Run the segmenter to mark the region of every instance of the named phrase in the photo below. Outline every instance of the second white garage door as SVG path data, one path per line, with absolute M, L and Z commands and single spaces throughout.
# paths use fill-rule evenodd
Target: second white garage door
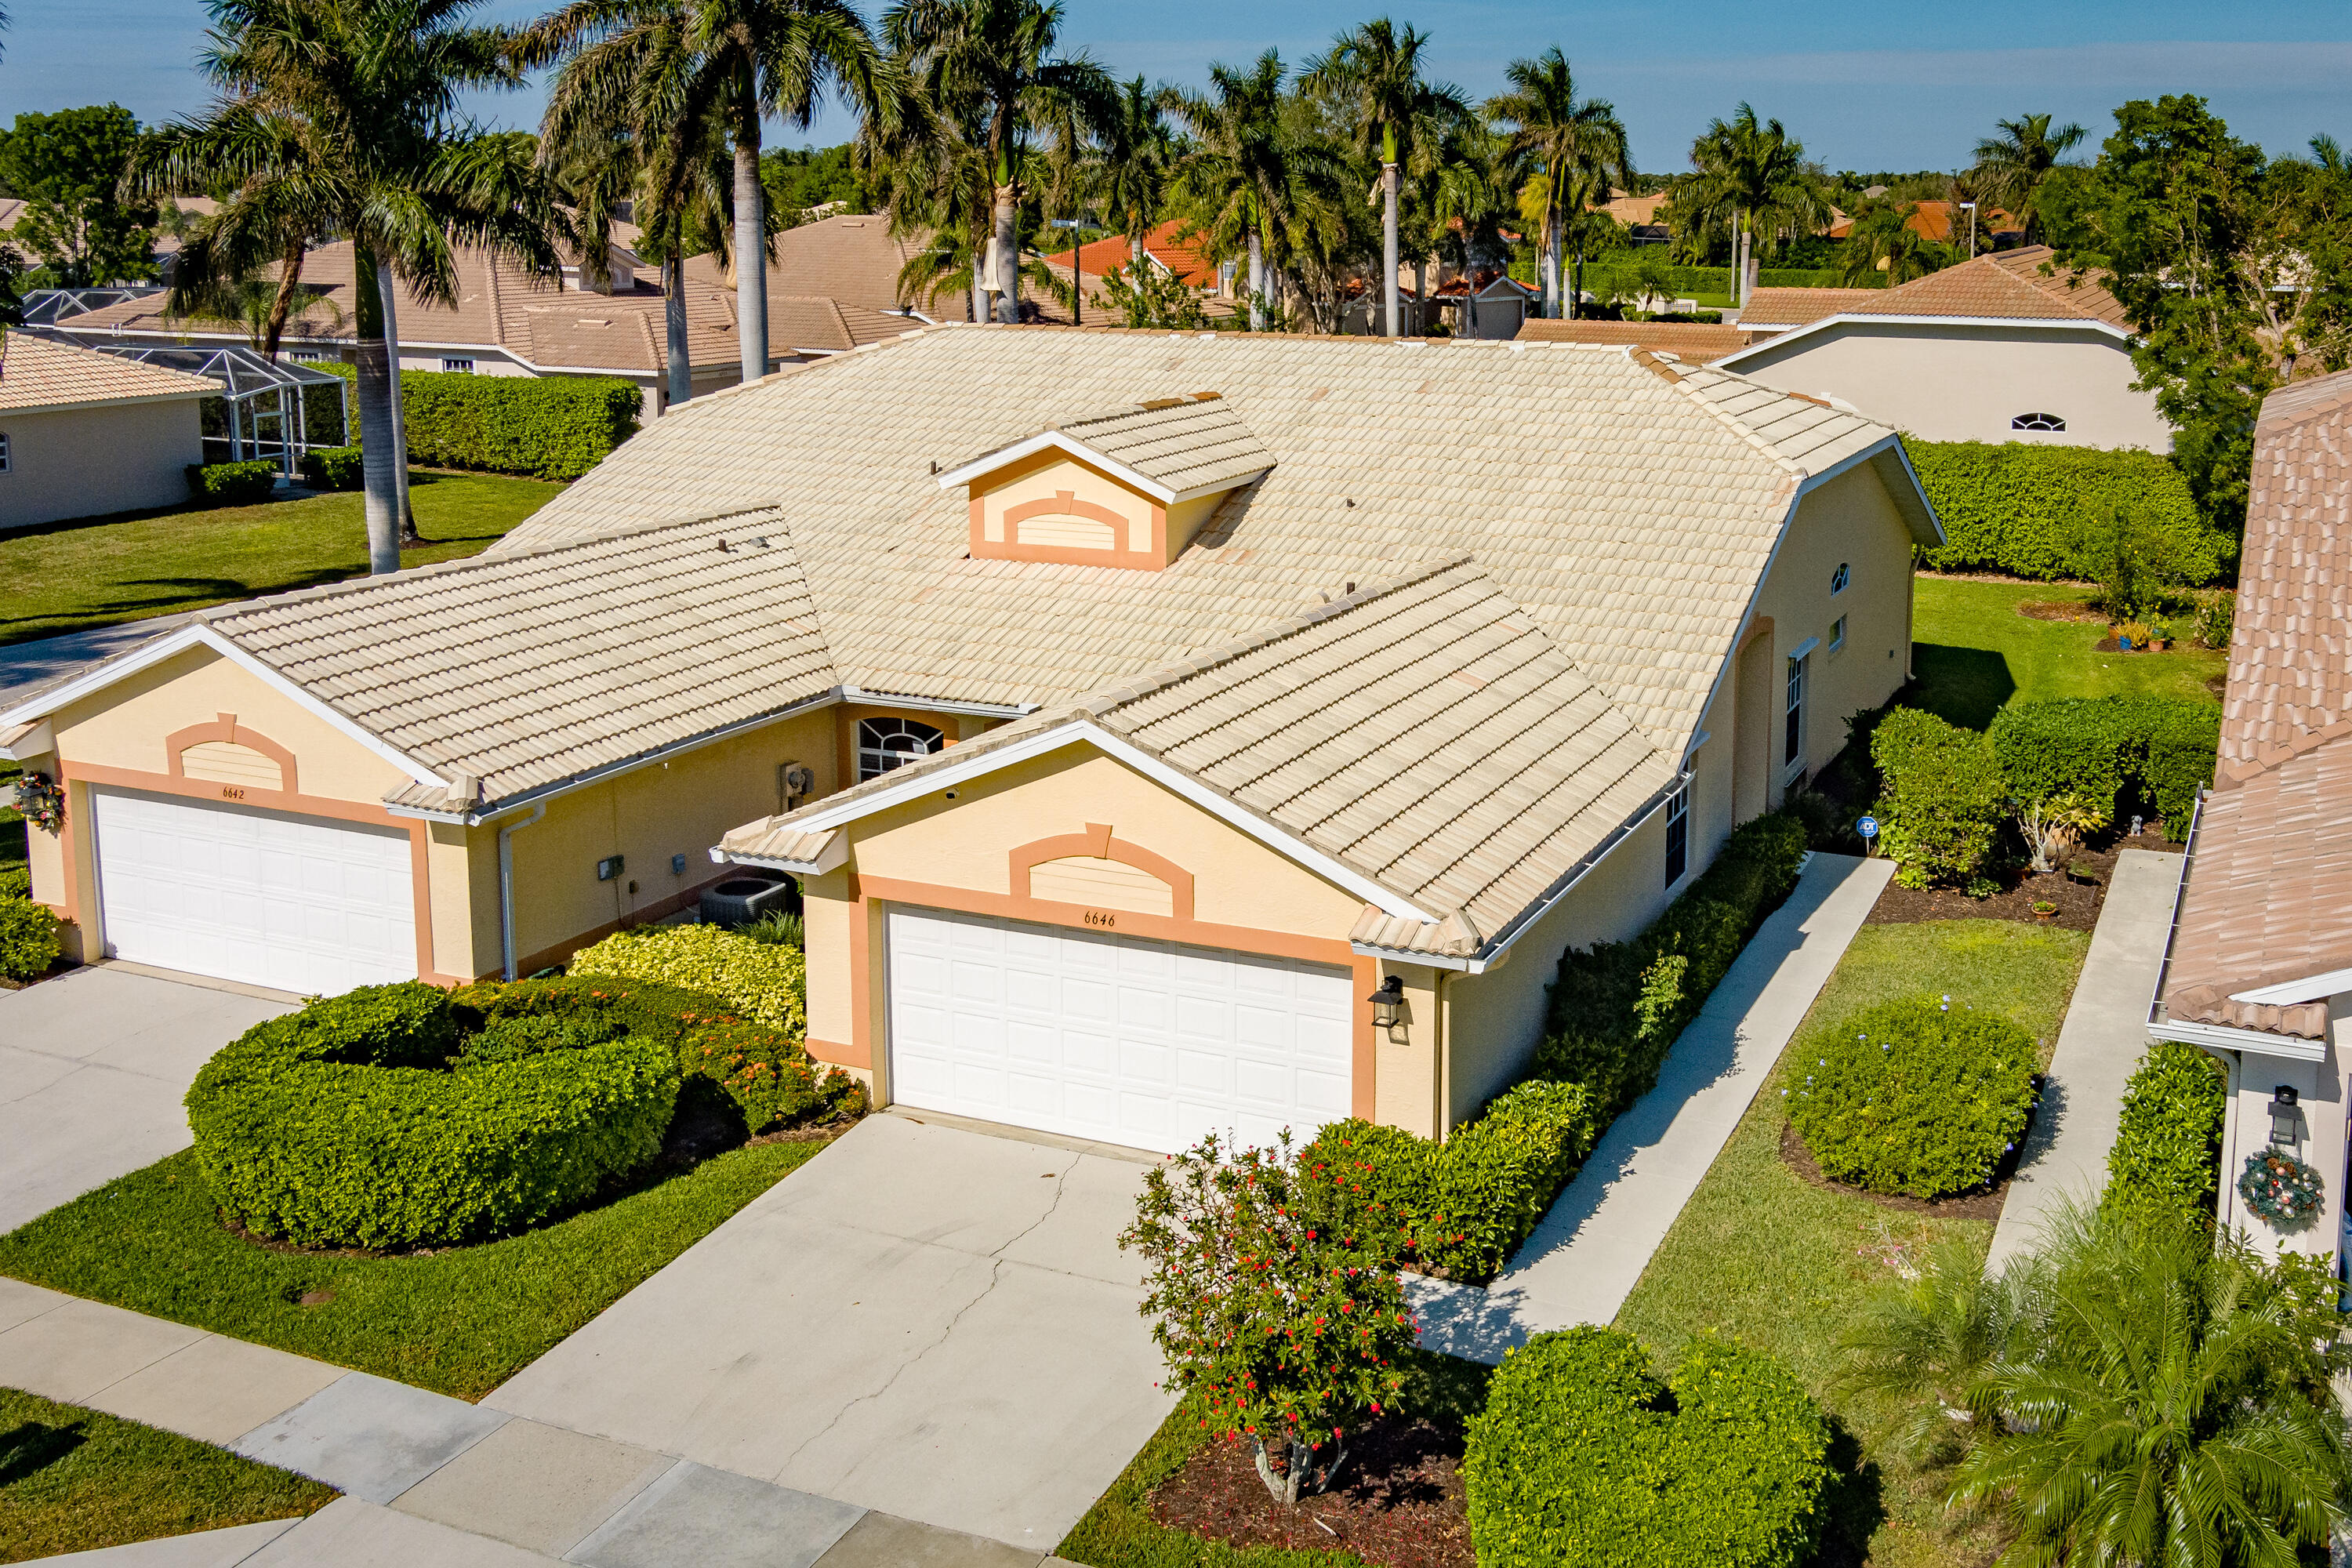
M 1352 978 L 1343 967 L 938 910 L 903 910 L 887 917 L 892 1097 L 902 1104 L 1159 1152 L 1178 1152 L 1213 1130 L 1266 1145 L 1286 1126 L 1301 1142 L 1321 1124 L 1350 1114 Z
M 92 801 L 104 942 L 114 957 L 303 994 L 333 994 L 359 986 L 416 977 L 415 900 L 409 836 L 400 830 L 159 795 L 93 789 Z

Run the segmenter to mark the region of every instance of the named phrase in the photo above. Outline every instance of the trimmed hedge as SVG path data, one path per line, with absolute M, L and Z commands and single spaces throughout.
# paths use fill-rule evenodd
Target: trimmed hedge
M 60 954 L 58 919 L 51 910 L 25 897 L 0 895 L 0 974 L 14 980 L 29 981 L 46 973 Z
M 1705 1335 L 1693 1342 L 1669 1385 L 1661 1384 L 1641 1342 L 1622 1330 L 1586 1327 L 1539 1335 L 1507 1356 L 1491 1382 L 1486 1406 L 1469 1424 L 1464 1468 L 1471 1533 L 1480 1568 L 1790 1568 L 1809 1559 L 1821 1531 L 1822 1497 L 1831 1479 L 1829 1423 L 1790 1370 L 1769 1355 Z
M 2000 1015 L 1951 1008 L 1948 998 L 1888 1003 L 1843 1020 L 1826 1042 L 1809 1047 L 1804 1080 L 1786 1090 L 1790 1118 L 1826 1176 L 1873 1192 L 1932 1199 L 1967 1191 L 1988 1181 L 2024 1132 L 2036 1096 L 2037 1042 L 2026 1029 Z
M 30 898 L 30 872 L 27 864 L 0 865 L 0 898 Z
M 192 498 L 225 506 L 251 504 L 269 499 L 280 472 L 279 464 L 266 458 L 245 461 L 186 465 L 184 471 Z
M 2139 786 L 2152 798 L 2172 840 L 2185 839 L 2200 791 L 2213 781 L 2221 710 L 2219 704 L 2181 699 L 2110 697 L 2014 704 L 2000 711 L 1987 734 L 2011 795 L 2034 802 L 2073 793 L 2114 821 L 2126 786 Z
M 2009 809 L 2009 794 L 1998 762 L 1984 734 L 1954 726 L 1935 714 L 1899 707 L 1879 717 L 1870 733 L 1870 755 L 1885 783 L 1874 810 L 1880 821 L 1882 849 L 1898 862 L 1897 882 L 1910 889 L 1948 884 L 1969 888 L 1982 880 Z
M 818 1068 L 799 1037 L 742 1016 L 719 997 L 660 983 L 576 975 L 469 986 L 456 992 L 454 1001 L 481 1016 L 482 1036 L 513 1038 L 517 1030 L 567 1032 L 581 1039 L 623 1037 L 652 1041 L 670 1052 L 685 1080 L 683 1105 L 714 1090 L 731 1103 L 750 1135 L 781 1123 L 863 1114 L 866 1102 L 864 1086 L 839 1068 Z
M 2123 1101 L 2118 1133 L 2108 1157 L 2109 1180 L 2102 1203 L 2136 1213 L 2210 1222 L 2219 1188 L 2220 1138 L 2226 1109 L 2227 1074 L 2221 1063 L 2201 1048 L 2182 1041 L 2155 1041 L 2130 1079 Z
M 404 426 L 410 461 L 420 465 L 567 480 L 581 477 L 637 430 L 642 395 L 635 384 L 616 378 L 576 376 L 505 376 L 404 370 L 401 374 Z M 323 362 L 317 368 L 355 378 L 356 366 Z
M 706 994 L 757 1021 L 784 1031 L 798 1044 L 806 1038 L 805 955 L 800 948 L 764 942 L 713 925 L 649 926 L 616 932 L 574 955 L 568 967 L 571 975 L 636 979 Z
M 362 449 L 354 446 L 313 449 L 299 459 L 299 468 L 305 484 L 313 489 L 335 491 L 360 489 L 364 482 Z
M 1496 1275 L 1580 1168 L 1599 1133 L 1590 1094 L 1580 1085 L 1529 1080 L 1490 1100 L 1478 1119 L 1457 1130 L 1444 1145 L 1402 1130 L 1355 1119 L 1328 1124 L 1296 1156 L 1302 1184 L 1318 1215 L 1339 1234 L 1357 1239 L 1375 1258 L 1443 1278 L 1482 1281 Z
M 2222 574 L 2231 554 L 2229 542 L 2201 520 L 2181 471 L 2166 457 L 2145 451 L 2038 445 L 2026 443 L 1929 442 L 1906 435 L 1903 445 L 1947 533 L 1947 544 L 1919 552 L 1922 563 L 1939 571 L 1989 570 L 2036 580 L 2098 578 L 2103 565 L 2101 535 L 2120 509 L 2129 509 L 2150 551 L 2170 576 L 2186 584 L 2210 584 Z
M 259 1024 L 216 1054 L 199 1072 L 185 1101 L 199 1162 L 226 1218 L 247 1230 L 301 1245 L 397 1248 L 480 1241 L 530 1226 L 585 1201 L 612 1178 L 647 1162 L 657 1152 L 679 1091 L 679 1073 L 670 1055 L 651 1042 L 626 1038 L 574 1047 L 549 1036 L 533 1042 L 509 1038 L 477 1058 L 459 1049 L 466 1017 L 446 994 L 415 982 L 356 991 Z

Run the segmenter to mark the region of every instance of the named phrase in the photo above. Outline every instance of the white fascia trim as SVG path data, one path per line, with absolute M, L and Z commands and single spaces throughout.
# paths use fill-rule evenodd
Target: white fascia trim
M 207 647 L 252 674 L 420 784 L 447 787 L 450 781 L 391 745 L 206 625 L 196 622 L 114 660 L 103 662 L 81 675 L 0 716 L 0 729 L 50 716 L 61 708 L 174 655 L 196 647 Z
M 1801 325 L 1773 331 L 1772 336 L 1714 362 L 1714 369 L 1734 369 L 1743 361 L 1788 345 L 1801 338 L 1843 324 L 1892 324 L 2095 332 L 2127 344 L 2134 335 L 2130 331 L 2095 318 L 1997 317 L 1980 318 L 1937 315 L 1901 315 L 1863 312 L 1832 314 Z M 1771 331 L 1760 325 L 1748 330 Z
M 1937 545 L 1948 542 L 1947 535 L 1896 433 L 1887 435 L 1863 450 L 1807 477 L 1799 484 L 1798 499 L 1867 462 L 1874 462 L 1890 454 L 1897 459 L 1934 533 Z
M 849 845 L 846 835 L 836 835 L 814 860 L 803 860 L 736 853 L 713 845 L 709 852 L 713 862 L 722 864 L 730 863 L 778 870 L 800 876 L 824 875 L 838 868 L 846 861 Z
M 2231 1000 L 2251 1004 L 2288 1005 L 2310 1003 L 2352 989 L 2352 968 L 2340 968 L 2294 981 L 2277 984 L 2231 994 Z
M 0 418 L 157 404 L 226 395 L 226 387 L 206 378 L 207 389 L 192 389 L 104 398 L 80 399 L 0 409 Z
M 1010 719 L 1024 717 L 1037 710 L 1037 704 L 996 704 L 871 690 L 853 685 L 840 687 L 841 700 L 935 711 Z
M 2205 1047 L 2226 1049 L 2276 1058 L 2317 1063 L 2326 1061 L 2328 1049 L 2324 1042 L 2232 1027 L 2173 1021 L 2147 1023 L 2147 1035 L 2152 1040 L 2175 1040 Z
M 1819 637 L 1810 637 L 1789 650 L 1785 657 L 1790 663 L 1804 658 L 1818 648 L 1820 641 Z
M 17 762 L 27 762 L 53 752 L 56 748 L 53 728 L 47 721 L 33 725 L 12 742 L 0 746 L 0 756 Z M 16 726 L 5 726 L 13 731 Z
M 937 476 L 937 482 L 942 489 L 966 484 L 1026 457 L 1055 448 L 1076 459 L 1102 469 L 1165 506 L 1177 503 L 1182 494 L 1055 430 L 1046 430 Z
M 947 762 L 898 784 L 812 813 L 794 825 L 807 832 L 833 829 L 915 798 L 1076 743 L 1091 744 L 1293 860 L 1394 916 L 1435 924 L 1442 919 L 1251 813 L 1143 750 L 1084 719 L 1051 727 L 970 758 Z

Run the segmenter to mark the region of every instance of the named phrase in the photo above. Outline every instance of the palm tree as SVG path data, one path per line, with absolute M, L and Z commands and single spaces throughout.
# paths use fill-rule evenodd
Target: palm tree
M 1881 279 L 1890 288 L 1938 270 L 1946 264 L 1946 248 L 1924 237 L 1913 225 L 1919 205 L 1887 203 L 1875 204 L 1856 216 L 1845 244 L 1840 280 L 1849 286 L 1874 286 Z
M 1298 145 L 1285 125 L 1284 66 L 1277 52 L 1269 48 L 1244 70 L 1213 63 L 1209 93 L 1173 92 L 1168 107 L 1189 132 L 1193 144 L 1176 161 L 1172 188 L 1193 230 L 1204 237 L 1211 255 L 1223 258 L 1246 252 L 1251 331 L 1266 330 L 1271 269 L 1285 258 L 1312 177 L 1328 176 L 1329 160 L 1314 148 Z
M 661 130 L 646 142 L 650 182 L 662 207 L 682 206 L 703 177 L 703 137 L 688 130 L 715 121 L 724 127 L 731 154 L 740 379 L 747 384 L 767 374 L 769 353 L 765 267 L 770 226 L 760 170 L 763 117 L 775 115 L 790 128 L 805 132 L 827 92 L 837 91 L 864 120 L 894 121 L 903 104 L 863 19 L 846 0 L 573 0 L 530 27 L 515 57 L 531 66 L 557 59 L 593 61 L 597 72 L 613 79 L 602 91 L 608 101 L 634 95 L 644 108 L 638 126 Z
M 2084 141 L 2088 133 L 2084 127 L 2071 123 L 2053 129 L 2051 114 L 2044 113 L 1996 121 L 2000 134 L 1980 141 L 1975 148 L 1973 174 L 1989 199 L 1999 204 L 2023 226 L 2028 242 L 2038 241 L 2042 233 L 2038 199 L 2043 181 L 2063 155 Z
M 1758 235 L 1770 241 L 1785 231 L 1801 235 L 1819 231 L 1828 224 L 1832 212 L 1819 174 L 1805 163 L 1802 145 L 1789 136 L 1779 120 L 1760 123 L 1751 107 L 1742 101 L 1730 122 L 1717 119 L 1694 142 L 1690 158 L 1697 172 L 1679 183 L 1674 205 L 1694 226 L 1727 231 L 1732 236 L 1738 301 L 1746 303 L 1749 264 Z
M 1931 1253 L 1913 1280 L 1871 1302 L 1843 1342 L 1848 1359 L 1841 1382 L 1852 1391 L 1899 1403 L 1909 1412 L 1896 1431 L 1899 1444 L 1925 1462 L 1951 1462 L 1971 1436 L 1993 1420 L 1981 1388 L 1985 1373 L 2015 1347 L 2022 1313 L 2021 1276 L 1987 1276 L 1979 1252 L 1965 1242 L 1947 1242 Z
M 1487 103 L 1486 113 L 1512 129 L 1507 146 L 1511 155 L 1534 161 L 1540 168 L 1539 231 L 1543 237 L 1543 270 L 1546 315 L 1560 317 L 1563 216 L 1582 211 L 1605 195 L 1612 182 L 1631 189 L 1632 168 L 1626 132 L 1607 100 L 1577 99 L 1570 64 L 1556 45 L 1538 58 L 1511 60 L 1506 72 L 1512 89 Z M 1580 298 L 1582 248 L 1580 245 L 1577 291 Z
M 1427 83 L 1422 77 L 1421 58 L 1430 37 L 1381 16 L 1339 36 L 1328 54 L 1310 61 L 1300 83 L 1307 91 L 1328 93 L 1348 110 L 1359 155 L 1379 154 L 1383 207 L 1382 239 L 1385 336 L 1396 337 L 1401 331 L 1399 224 L 1401 164 L 1437 125 L 1469 112 L 1460 92 L 1450 85 Z
M 902 0 L 885 15 L 884 33 L 895 55 L 903 60 L 935 115 L 969 123 L 987 153 L 992 198 L 992 269 L 996 284 L 995 319 L 1008 324 L 1019 321 L 1017 218 L 1024 186 L 1024 161 L 1040 134 L 1059 122 L 1073 123 L 1089 135 L 1107 136 L 1116 121 L 1117 90 L 1109 76 L 1085 53 L 1065 58 L 1055 54 L 1063 12 L 1057 0 Z
M 1148 235 L 1163 220 L 1172 170 L 1182 151 L 1182 140 L 1167 116 L 1165 89 L 1148 90 L 1140 74 L 1118 87 L 1115 116 L 1103 148 L 1099 195 L 1106 213 L 1129 241 L 1134 279 L 1142 279 Z
M 456 302 L 453 247 L 465 244 L 502 252 L 546 277 L 558 272 L 554 238 L 564 231 L 549 190 L 509 139 L 480 134 L 458 116 L 460 92 L 520 86 L 506 35 L 467 23 L 483 0 L 211 0 L 213 26 L 202 66 L 225 96 L 203 119 L 163 127 L 141 151 L 124 182 L 132 193 L 218 195 L 221 207 L 182 253 L 174 286 L 191 293 L 245 276 L 257 258 L 278 260 L 288 300 L 299 278 L 299 249 L 335 237 L 353 245 L 357 373 L 371 570 L 395 572 L 407 514 L 396 374 L 386 335 L 396 277 L 424 300 Z

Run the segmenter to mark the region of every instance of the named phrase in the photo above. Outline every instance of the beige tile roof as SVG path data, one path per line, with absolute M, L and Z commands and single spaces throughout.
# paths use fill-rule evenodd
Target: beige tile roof
M 1273 468 L 1276 458 L 1217 394 L 1213 391 L 1146 400 L 1109 411 L 1046 426 L 1074 443 L 1177 493 L 1206 493 L 1245 481 Z M 984 464 L 991 453 L 958 468 Z
M 827 693 L 837 684 L 785 521 L 771 510 L 635 531 L 540 552 L 455 563 L 282 595 L 208 614 L 210 627 L 452 784 L 447 792 L 417 785 L 390 798 L 426 808 L 495 803 Z
M 222 385 L 210 378 L 146 364 L 18 331 L 7 331 L 0 341 L 0 411 L 26 411 L 113 402 L 143 401 L 222 395 Z
M 1759 335 L 1739 327 L 1701 322 L 1656 322 L 1595 321 L 1531 317 L 1523 321 L 1517 335 L 1518 341 L 1636 346 L 1658 353 L 1670 353 L 1685 363 L 1705 364 L 1750 345 Z
M 1623 348 L 969 327 L 937 328 L 715 395 L 651 426 L 510 535 L 502 551 L 758 504 L 782 506 L 843 679 L 868 689 L 989 703 L 1053 705 L 1221 646 L 1361 584 L 1471 551 L 1500 588 L 1664 750 L 1691 735 L 1801 482 L 1888 440 L 1885 426 L 1720 373 L 1674 366 Z M 1279 459 L 1264 479 L 1233 495 L 1166 572 L 970 559 L 967 501 L 940 488 L 933 470 L 1169 386 L 1219 389 L 1223 405 Z
M 2170 1016 L 2324 1039 L 2325 1004 L 2274 1006 L 2229 1002 L 2231 994 L 2352 966 L 2352 371 L 2295 383 L 2269 395 L 2259 421 L 2216 781 L 2199 821 L 2164 998 Z
M 2057 269 L 2049 247 L 2033 246 L 1985 255 L 1890 289 L 1757 289 L 1739 316 L 1739 326 L 1801 326 L 1836 314 L 1937 317 L 1980 320 L 2096 321 L 2128 330 L 2130 325 L 2120 304 L 2090 273 Z
M 867 795 L 903 787 L 915 776 L 1086 718 L 1440 920 L 1427 923 L 1367 908 L 1358 939 L 1399 949 L 1465 955 L 1491 943 L 1675 778 L 1677 768 L 1474 562 L 1460 558 L 1358 593 L 1181 665 L 1015 724 L 858 786 Z M 729 851 L 761 858 L 813 860 L 829 837 L 803 826 L 814 812 L 837 810 L 850 796 L 837 795 L 798 812 L 745 826 L 721 841 Z

